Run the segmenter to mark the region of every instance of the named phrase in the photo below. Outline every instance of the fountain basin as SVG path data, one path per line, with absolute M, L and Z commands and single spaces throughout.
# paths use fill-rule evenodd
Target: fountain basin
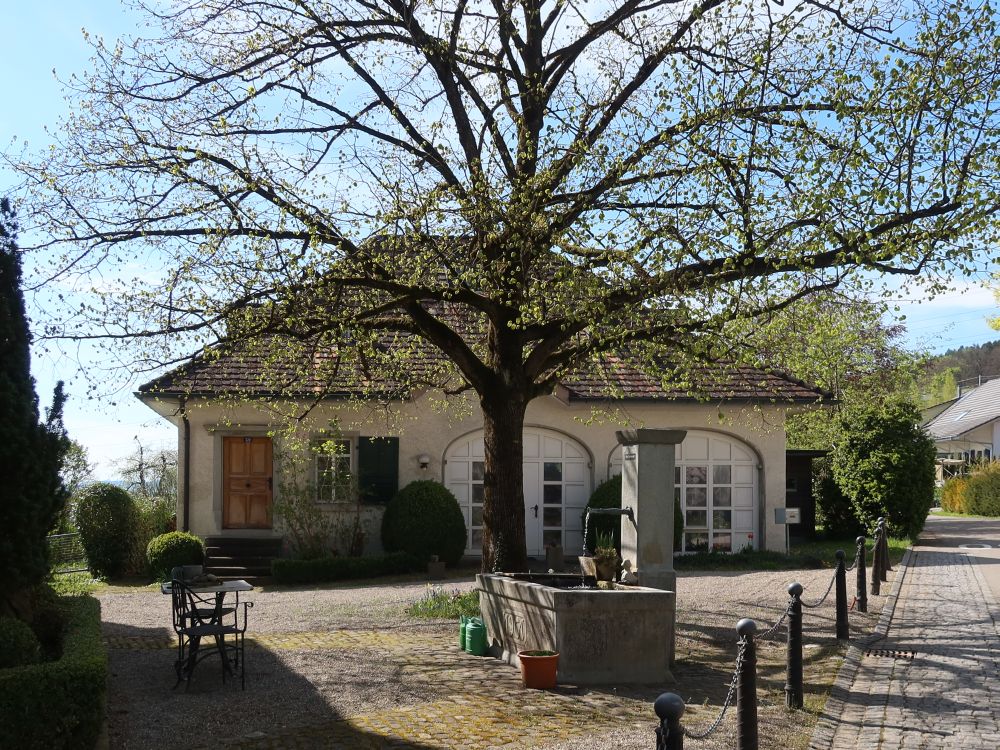
M 637 586 L 619 587 L 613 590 L 561 588 L 502 574 L 481 574 L 476 577 L 480 592 L 480 608 L 486 628 L 491 654 L 515 666 L 519 664 L 517 654 L 518 650 L 551 650 L 559 652 L 558 678 L 560 682 L 581 685 L 599 685 L 633 683 L 659 683 L 672 680 L 669 661 L 674 637 L 675 592 Z

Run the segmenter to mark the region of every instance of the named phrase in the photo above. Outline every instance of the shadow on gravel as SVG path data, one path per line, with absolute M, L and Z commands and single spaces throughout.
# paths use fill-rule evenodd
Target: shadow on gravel
M 108 739 L 111 750 L 154 748 L 305 748 L 344 747 L 362 750 L 387 747 L 428 748 L 432 746 L 390 738 L 352 726 L 330 697 L 349 687 L 358 702 L 373 711 L 387 710 L 402 697 L 387 690 L 383 678 L 355 654 L 338 651 L 273 651 L 257 646 L 248 636 L 246 651 L 246 691 L 241 690 L 239 678 L 224 678 L 220 660 L 213 655 L 198 664 L 188 690 L 183 683 L 174 690 L 175 637 L 171 628 L 134 628 L 118 625 L 109 643 Z

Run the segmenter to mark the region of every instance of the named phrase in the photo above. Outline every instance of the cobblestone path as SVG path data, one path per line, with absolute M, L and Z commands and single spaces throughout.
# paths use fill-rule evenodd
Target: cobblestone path
M 917 546 L 913 551 L 886 640 L 873 643 L 871 651 L 865 649 L 831 746 L 835 750 L 891 750 L 932 749 L 995 750 L 1000 747 L 1000 691 L 996 683 L 1000 658 L 1000 637 L 990 609 L 991 598 L 980 575 L 963 551 Z M 916 652 L 912 659 L 905 652 Z

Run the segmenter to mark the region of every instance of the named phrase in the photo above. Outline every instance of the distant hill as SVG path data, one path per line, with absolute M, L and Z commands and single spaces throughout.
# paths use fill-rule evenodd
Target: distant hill
M 927 362 L 925 372 L 929 379 L 934 378 L 939 383 L 943 382 L 942 376 L 949 374 L 947 381 L 951 382 L 953 374 L 954 383 L 964 389 L 1000 377 L 1000 340 L 977 345 L 965 346 L 949 350 L 942 354 L 931 358 Z M 954 398 L 956 393 L 952 392 L 948 394 L 942 393 L 942 398 Z

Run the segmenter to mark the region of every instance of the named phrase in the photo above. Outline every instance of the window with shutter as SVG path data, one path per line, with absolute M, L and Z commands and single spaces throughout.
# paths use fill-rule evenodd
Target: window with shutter
M 362 503 L 375 504 L 387 504 L 399 489 L 399 439 L 395 437 L 359 437 L 358 442 L 358 475 L 359 495 Z

